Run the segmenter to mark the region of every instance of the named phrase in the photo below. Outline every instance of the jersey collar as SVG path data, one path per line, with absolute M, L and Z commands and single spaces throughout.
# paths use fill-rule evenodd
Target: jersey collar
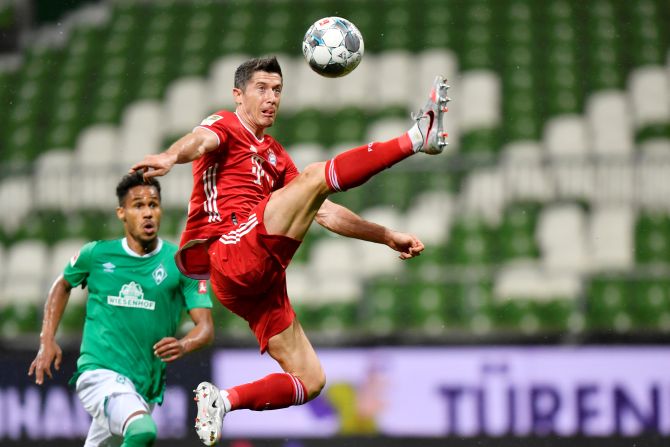
M 144 255 L 141 255 L 135 252 L 129 247 L 128 242 L 126 237 L 124 237 L 121 242 L 124 250 L 128 255 L 135 257 L 142 258 L 146 258 L 151 257 L 159 253 L 162 247 L 163 243 L 162 239 L 158 237 L 158 243 L 155 249 L 151 252 Z
M 263 143 L 264 141 L 264 135 L 262 139 L 259 139 L 252 131 L 244 122 L 239 116 L 236 111 L 232 113 L 234 113 L 240 123 L 259 143 Z

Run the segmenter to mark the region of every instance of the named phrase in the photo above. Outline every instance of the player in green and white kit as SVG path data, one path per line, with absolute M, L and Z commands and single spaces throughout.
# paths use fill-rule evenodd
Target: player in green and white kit
M 52 286 L 45 307 L 39 351 L 29 370 L 30 375 L 35 374 L 37 383 L 42 385 L 45 374 L 52 378 L 51 363 L 59 370 L 62 352 L 55 340 L 55 334 L 64 311 L 72 288 L 77 286 L 88 287 L 88 298 L 85 323 L 77 371 L 71 381 L 84 407 L 93 419 L 84 447 L 113 446 L 151 446 L 156 438 L 156 426 L 150 415 L 154 405 L 162 403 L 165 386 L 166 364 L 213 341 L 212 306 L 206 282 L 190 279 L 180 273 L 174 262 L 176 246 L 157 237 L 161 214 L 160 201 L 160 185 L 155 181 L 144 182 L 141 174 L 131 174 L 124 177 L 117 187 L 118 204 L 117 215 L 124 225 L 125 235 L 123 239 L 89 242 L 75 255 Z M 195 325 L 181 340 L 174 337 L 184 309 L 188 311 Z

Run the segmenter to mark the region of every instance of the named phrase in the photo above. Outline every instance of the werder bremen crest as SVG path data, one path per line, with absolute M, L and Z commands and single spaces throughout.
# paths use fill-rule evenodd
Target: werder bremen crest
M 152 275 L 157 285 L 161 284 L 163 281 L 167 276 L 167 272 L 163 265 L 161 264 L 153 271 Z
M 156 302 L 144 299 L 144 295 L 141 286 L 133 281 L 123 285 L 119 293 L 119 296 L 107 296 L 107 304 L 115 306 L 137 308 L 149 310 L 155 310 L 155 303 Z

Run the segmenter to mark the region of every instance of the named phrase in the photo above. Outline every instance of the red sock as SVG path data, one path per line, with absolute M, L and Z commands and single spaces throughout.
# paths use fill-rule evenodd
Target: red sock
M 229 393 L 228 398 L 231 404 L 231 410 L 242 409 L 249 409 L 258 411 L 282 408 L 305 403 L 306 395 L 306 390 L 299 378 L 287 373 L 275 373 L 268 375 L 257 381 L 237 386 L 227 390 Z
M 376 174 L 413 154 L 412 143 L 408 135 L 404 133 L 401 137 L 380 143 L 374 142 L 367 145 L 352 149 L 337 155 L 332 159 L 326 162 L 326 182 L 332 191 L 343 191 L 360 185 L 364 183 Z

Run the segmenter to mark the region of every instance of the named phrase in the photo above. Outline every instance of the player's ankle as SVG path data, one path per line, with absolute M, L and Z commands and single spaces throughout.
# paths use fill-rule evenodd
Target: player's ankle
M 412 144 L 412 150 L 416 153 L 423 147 L 424 143 L 424 137 L 421 132 L 419 128 L 418 123 L 417 123 L 408 130 L 407 134 Z

